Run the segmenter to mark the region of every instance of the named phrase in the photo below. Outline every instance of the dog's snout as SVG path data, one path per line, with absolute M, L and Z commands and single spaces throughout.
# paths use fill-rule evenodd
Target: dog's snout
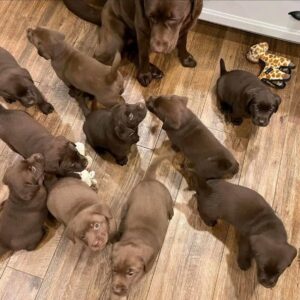
M 151 49 L 153 52 L 160 53 L 169 53 L 169 46 L 168 42 L 160 39 L 153 39 L 151 42 Z
M 122 284 L 117 284 L 113 286 L 113 292 L 118 295 L 122 295 L 126 293 L 127 291 L 126 286 Z

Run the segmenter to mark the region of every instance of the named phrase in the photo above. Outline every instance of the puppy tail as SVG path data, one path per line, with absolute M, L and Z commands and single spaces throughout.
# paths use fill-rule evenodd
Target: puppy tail
M 222 76 L 227 73 L 227 70 L 226 69 L 224 60 L 221 58 L 220 61 L 220 70 L 221 76 Z
M 71 0 L 63 0 L 64 3 L 69 10 L 76 15 L 82 19 L 89 22 L 97 25 L 101 25 L 101 17 L 102 7 L 100 6 L 92 6 L 85 2 L 87 2 L 88 1 L 81 0 L 77 1 Z M 106 1 L 101 0 L 103 1 L 98 1 L 101 3 L 100 4 L 104 5 Z

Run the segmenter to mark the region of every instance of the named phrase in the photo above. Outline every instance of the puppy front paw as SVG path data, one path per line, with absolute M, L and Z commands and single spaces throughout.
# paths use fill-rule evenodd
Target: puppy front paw
M 137 79 L 142 86 L 146 87 L 151 83 L 152 79 L 153 79 L 152 74 L 151 72 L 146 72 L 148 73 L 138 73 Z
M 193 68 L 195 68 L 197 64 L 197 62 L 191 54 L 186 55 L 188 56 L 182 57 L 179 58 L 181 63 L 184 67 Z
M 53 105 L 47 102 L 44 103 L 40 105 L 39 104 L 39 109 L 45 114 L 47 115 L 53 112 L 54 111 L 54 107 L 52 106 Z
M 238 262 L 237 260 L 239 268 L 244 271 L 248 270 L 251 266 L 251 259 L 239 258 L 238 257 Z
M 152 78 L 157 79 L 158 79 L 158 80 L 163 78 L 164 77 L 164 73 L 156 66 L 154 64 L 150 64 L 150 71 L 152 75 Z
M 116 158 L 116 163 L 121 166 L 123 166 L 127 164 L 128 160 L 128 158 L 126 157 L 122 157 L 124 158 Z

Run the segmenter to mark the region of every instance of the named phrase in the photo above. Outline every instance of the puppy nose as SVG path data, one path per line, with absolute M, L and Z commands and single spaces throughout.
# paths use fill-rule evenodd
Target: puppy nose
M 125 292 L 126 291 L 126 287 L 122 284 L 118 284 L 113 287 L 113 291 L 118 294 L 121 294 Z
M 159 53 L 166 53 L 170 52 L 168 50 L 168 43 L 165 41 L 156 39 L 151 43 L 151 47 L 152 51 Z
M 143 103 L 139 103 L 138 106 L 139 111 L 140 110 L 144 110 L 145 108 L 145 104 Z
M 260 125 L 265 125 L 266 123 L 265 119 L 259 119 L 258 121 Z

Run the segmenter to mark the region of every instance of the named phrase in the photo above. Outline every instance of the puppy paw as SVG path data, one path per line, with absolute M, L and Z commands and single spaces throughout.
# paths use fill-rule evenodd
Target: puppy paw
M 152 79 L 153 79 L 152 74 L 151 72 L 146 72 L 148 73 L 139 73 L 137 77 L 137 79 L 142 86 L 146 87 L 151 83 Z
M 195 68 L 197 64 L 196 60 L 195 60 L 191 54 L 187 54 L 189 55 L 185 57 L 180 57 L 180 61 L 183 66 L 186 67 L 191 68 Z
M 164 73 L 156 66 L 152 64 L 150 64 L 150 71 L 152 75 L 152 78 L 157 79 L 162 79 L 164 77 Z
M 126 157 L 122 157 L 124 158 L 116 158 L 116 160 L 117 164 L 123 166 L 127 164 L 128 160 L 128 158 Z
M 251 261 L 250 259 L 246 259 L 238 258 L 238 265 L 240 269 L 244 271 L 248 270 L 251 266 Z
M 39 109 L 45 114 L 47 115 L 53 112 L 54 110 L 54 108 L 50 103 L 46 102 L 44 103 L 40 105 L 39 104 Z

